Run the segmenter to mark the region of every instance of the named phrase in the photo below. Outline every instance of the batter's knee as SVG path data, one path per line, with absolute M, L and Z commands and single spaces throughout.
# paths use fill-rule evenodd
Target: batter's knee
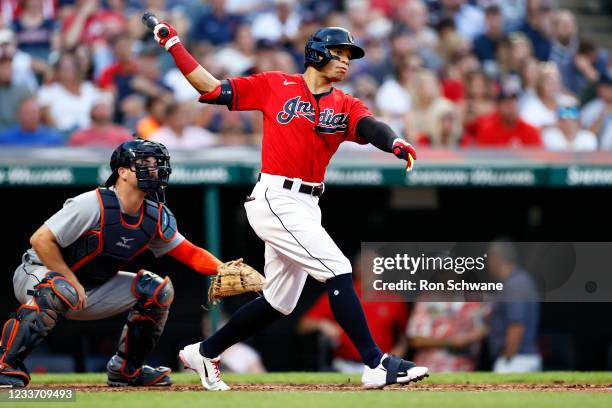
M 286 316 L 291 314 L 295 307 L 297 303 L 297 301 L 291 304 L 287 303 L 280 302 L 273 299 L 267 298 L 264 291 L 264 298 L 271 307 L 276 310 L 282 314 Z
M 333 278 L 337 276 L 348 274 L 352 274 L 352 266 L 348 258 L 344 257 L 338 259 L 334 263 L 335 268 L 328 270 L 328 273 L 323 275 L 324 279 L 317 279 L 324 283 L 329 279 Z
M 144 307 L 150 307 L 155 306 L 161 308 L 168 308 L 174 299 L 174 289 L 171 281 L 169 277 L 163 278 L 152 272 L 144 270 L 140 270 L 134 279 L 132 286 L 132 293 L 136 298 L 145 300 Z

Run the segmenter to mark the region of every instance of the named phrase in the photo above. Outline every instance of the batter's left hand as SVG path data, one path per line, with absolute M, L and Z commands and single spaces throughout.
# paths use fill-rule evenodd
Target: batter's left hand
M 414 148 L 411 144 L 400 138 L 396 138 L 393 144 L 392 150 L 394 155 L 399 158 L 407 161 L 406 170 L 408 172 L 412 170 L 414 162 L 417 158 L 416 152 Z

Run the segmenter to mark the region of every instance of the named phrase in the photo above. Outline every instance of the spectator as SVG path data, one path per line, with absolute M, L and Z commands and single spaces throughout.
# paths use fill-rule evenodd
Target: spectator
M 569 69 L 570 74 L 568 75 L 566 85 L 569 91 L 578 96 L 582 96 L 595 84 L 599 81 L 599 78 L 607 73 L 608 65 L 608 58 L 607 53 L 602 50 L 598 49 L 596 45 L 589 39 L 583 38 L 580 41 L 573 63 Z
M 473 45 L 473 49 L 474 53 L 483 64 L 487 72 L 492 73 L 496 73 L 497 71 L 495 64 L 497 48 L 500 41 L 504 36 L 504 23 L 503 16 L 500 9 L 497 5 L 493 5 L 486 8 L 485 12 L 486 20 L 486 32 L 475 38 Z
M 410 34 L 417 48 L 421 52 L 427 51 L 425 54 L 434 53 L 438 43 L 437 33 L 428 27 L 428 10 L 422 0 L 411 0 L 401 3 L 398 7 L 397 16 L 399 27 L 406 28 Z
M 364 43 L 364 49 L 369 58 L 358 60 L 366 62 L 358 67 L 362 69 L 361 74 L 365 76 L 372 76 L 380 86 L 385 80 L 394 75 L 395 65 L 389 62 L 389 50 L 388 50 L 386 37 L 381 38 L 372 38 Z
M 226 71 L 229 77 L 238 76 L 243 74 L 249 70 L 255 64 L 256 42 L 251 31 L 251 27 L 244 23 L 237 28 L 235 39 L 230 45 L 223 47 L 215 53 L 215 58 L 220 67 Z
M 520 118 L 518 109 L 517 92 L 509 89 L 503 89 L 498 95 L 497 109 L 493 114 L 481 118 L 476 125 L 476 143 L 481 146 L 502 147 L 513 147 L 530 146 L 537 147 L 541 146 L 541 142 L 539 130 Z
M 125 31 L 127 27 L 127 21 L 120 9 L 103 9 L 100 5 L 100 0 L 77 0 L 75 9 L 65 18 L 62 29 L 62 47 L 67 50 L 72 50 L 79 44 L 102 46 L 108 46 L 110 39 Z
M 525 20 L 518 29 L 527 35 L 531 41 L 534 50 L 534 54 L 537 59 L 541 61 L 548 61 L 550 56 L 552 46 L 551 39 L 552 7 L 552 0 L 527 0 L 527 15 Z
M 254 19 L 252 27 L 253 35 L 256 39 L 263 39 L 280 44 L 289 44 L 298 34 L 300 23 L 300 17 L 297 11 L 296 0 L 274 0 L 276 7 L 274 12 L 265 13 L 261 14 Z
M 490 323 L 490 332 L 488 340 L 490 354 L 495 361 L 494 372 L 529 372 L 541 370 L 541 359 L 536 346 L 539 322 L 539 309 L 537 289 L 531 277 L 518 264 L 518 255 L 516 249 L 512 243 L 505 241 L 494 241 L 488 248 L 487 269 L 492 277 L 503 283 L 503 291 L 498 293 L 492 306 L 492 311 Z
M 113 123 L 113 104 L 111 98 L 100 98 L 100 100 L 93 105 L 91 109 L 91 127 L 75 131 L 71 136 L 68 142 L 69 146 L 84 146 L 115 147 L 128 140 L 132 139 L 132 135 L 128 129 Z
M 226 13 L 226 0 L 212 0 L 208 2 L 210 5 L 210 10 L 201 15 L 195 22 L 191 31 L 191 39 L 195 41 L 207 41 L 216 46 L 226 44 L 234 40 L 237 31 L 242 22 L 241 17 L 237 15 Z
M 412 102 L 412 98 L 409 91 L 412 89 L 415 75 L 423 69 L 423 62 L 417 55 L 407 56 L 399 66 L 395 76 L 387 78 L 379 88 L 376 95 L 376 106 L 379 110 L 382 118 L 387 123 L 400 135 L 403 131 L 405 126 L 404 122 L 404 118 L 411 108 Z
M 137 60 L 134 56 L 134 46 L 133 41 L 129 36 L 124 33 L 117 36 L 111 39 L 111 44 L 113 48 L 114 63 L 108 66 L 102 71 L 97 80 L 97 84 L 102 90 L 112 92 L 115 96 L 117 103 L 120 104 L 124 98 L 133 92 L 130 83 L 132 79 L 138 72 L 139 65 Z
M 536 93 L 535 97 L 524 100 L 521 109 L 521 117 L 529 123 L 541 129 L 550 126 L 554 126 L 557 120 L 556 113 L 559 102 L 568 97 L 561 94 L 561 87 L 559 69 L 552 63 L 540 63 L 538 70 L 536 85 Z
M 536 92 L 538 76 L 539 64 L 538 60 L 532 57 L 528 59 L 527 57 L 520 68 L 519 76 L 520 82 L 519 109 L 522 110 L 525 102 L 537 97 L 537 92 Z
M 545 148 L 551 150 L 593 151 L 597 149 L 597 138 L 594 133 L 588 130 L 580 129 L 579 116 L 579 111 L 577 106 L 561 106 L 558 110 L 558 122 L 557 127 L 552 127 L 547 129 L 542 132 L 542 137 Z
M 492 85 L 489 80 L 482 71 L 477 70 L 467 73 L 465 78 L 466 88 L 466 95 L 465 102 L 462 106 L 462 115 L 465 128 L 469 133 L 474 133 L 478 120 L 482 117 L 492 114 L 495 110 L 495 103 L 493 99 L 493 90 Z
M 342 372 L 361 372 L 363 368 L 363 363 L 357 350 L 335 319 L 329 303 L 328 296 L 324 293 L 313 305 L 300 320 L 297 328 L 298 332 L 304 334 L 318 332 L 333 345 L 333 354 L 332 367 L 336 370 Z M 383 352 L 403 356 L 407 350 L 405 340 L 401 334 L 406 326 L 408 311 L 407 304 L 392 298 L 374 302 L 363 302 L 362 306 L 373 338 Z M 353 264 L 353 285 L 359 298 L 361 298 L 361 287 L 362 265 L 368 262 L 358 261 Z M 370 256 L 365 254 L 361 256 Z
M 505 31 L 509 32 L 516 31 L 522 24 L 526 14 L 526 0 L 495 0 L 492 5 L 498 5 L 502 14 L 504 22 Z M 482 2 L 479 4 L 487 4 Z
M 5 28 L 0 28 L 0 53 L 6 55 L 12 55 L 12 69 L 13 83 L 17 85 L 22 85 L 28 87 L 33 93 L 38 87 L 38 83 L 35 74 L 39 74 L 44 77 L 48 74 L 49 70 L 47 64 L 40 60 L 32 58 L 31 55 L 18 49 L 16 38 L 12 30 Z
M 80 127 L 89 127 L 91 108 L 101 93 L 91 83 L 82 80 L 83 74 L 78 64 L 74 54 L 67 53 L 60 56 L 55 67 L 55 81 L 42 87 L 38 94 L 38 99 L 42 109 L 44 123 L 63 132 L 68 132 Z
M 601 76 L 598 88 L 598 97 L 586 105 L 582 110 L 582 116 L 581 121 L 583 126 L 598 136 L 601 149 L 612 150 L 612 78 L 607 74 Z
M 371 9 L 369 0 L 348 0 L 346 3 L 346 9 L 347 25 L 350 29 L 351 33 L 358 42 L 360 42 L 369 38 L 368 29 L 368 24 L 375 20 L 377 12 Z
M 257 73 L 264 72 L 272 70 L 277 69 L 275 65 L 275 56 L 278 48 L 275 43 L 265 39 L 261 39 L 256 41 L 256 48 L 255 63 L 253 67 L 246 73 L 250 75 Z
M 254 118 L 251 112 L 233 112 L 226 109 L 222 109 L 216 112 L 216 122 L 214 125 L 216 131 L 218 128 L 218 143 L 225 146 L 234 145 L 260 145 L 260 135 L 254 134 Z
M 434 372 L 444 372 L 475 371 L 481 341 L 486 335 L 485 317 L 488 308 L 483 304 L 478 302 L 468 302 L 453 300 L 452 297 L 445 301 L 416 301 L 413 313 L 406 329 L 406 334 L 410 346 L 415 349 L 413 360 L 416 364 L 425 364 Z
M 575 58 L 579 44 L 576 21 L 574 16 L 569 10 L 560 10 L 554 15 L 553 22 L 553 39 L 551 51 L 550 60 L 556 64 L 559 69 L 561 77 L 561 83 L 568 89 L 572 79 Z
M 18 107 L 24 99 L 32 95 L 31 91 L 27 87 L 23 85 L 16 84 L 13 79 L 12 72 L 12 56 L 8 51 L 0 48 L 0 130 L 13 125 L 17 124 L 17 119 L 16 115 Z
M 43 0 L 25 0 L 21 2 L 20 12 L 13 24 L 13 29 L 16 35 L 19 49 L 27 53 L 36 58 L 47 60 L 52 48 L 52 43 L 56 43 L 56 49 L 58 40 L 55 20 L 50 16 L 45 16 L 43 9 Z
M 441 82 L 443 96 L 455 103 L 462 105 L 465 97 L 465 78 L 469 73 L 480 69 L 480 64 L 477 58 L 466 48 L 460 46 L 452 55 L 448 65 L 445 68 L 443 72 L 443 78 Z
M 498 71 L 496 76 L 500 77 L 502 82 L 515 81 L 518 83 L 520 80 L 520 73 L 524 63 L 531 57 L 533 53 L 531 43 L 527 37 L 523 33 L 515 32 L 501 40 L 497 50 L 498 62 Z
M 144 97 L 135 93 L 125 98 L 117 108 L 122 112 L 123 118 L 120 123 L 125 127 L 129 129 L 131 133 L 136 133 L 138 123 L 147 116 L 146 107 L 146 101 Z
M 360 100 L 367 106 L 369 111 L 373 113 L 376 116 L 381 115 L 376 106 L 375 100 L 377 95 L 378 87 L 376 80 L 372 77 L 367 75 L 363 75 L 356 79 L 354 88 L 353 95 Z M 384 122 L 388 123 L 387 121 Z
M 39 146 L 58 146 L 63 144 L 63 137 L 53 129 L 41 125 L 41 111 L 37 101 L 32 97 L 28 97 L 22 101 L 19 106 L 17 115 L 18 125 L 12 127 L 0 132 L 0 145 L 9 145 L 34 147 Z
M 414 140 L 420 133 L 430 134 L 433 130 L 429 127 L 433 122 L 433 113 L 438 107 L 438 105 L 447 104 L 453 104 L 449 100 L 441 96 L 440 86 L 438 80 L 434 74 L 425 70 L 418 73 L 415 78 L 412 96 L 412 107 L 405 118 L 405 132 L 409 140 Z
M 426 127 L 427 131 L 417 135 L 415 139 L 417 144 L 421 145 L 437 147 L 455 148 L 461 144 L 465 143 L 462 123 L 456 108 L 452 103 L 437 103 L 433 108 L 429 117 L 431 121 Z
M 181 104 L 173 103 L 168 106 L 166 110 L 164 124 L 161 128 L 151 135 L 150 139 L 161 143 L 170 149 L 192 149 L 210 146 L 216 144 L 216 136 L 207 130 L 200 128 L 191 125 L 192 121 L 192 108 L 186 103 Z
M 126 70 L 125 75 L 114 76 L 119 86 L 117 96 L 123 109 L 123 100 L 129 96 L 136 94 L 142 95 L 146 98 L 163 97 L 170 103 L 172 100 L 172 90 L 165 84 L 161 75 L 159 47 L 152 44 L 144 47 L 140 52 L 136 60 L 136 70 L 132 73 Z M 118 113 L 118 119 L 123 119 L 124 111 Z
M 473 40 L 484 31 L 485 23 L 485 15 L 481 9 L 468 3 L 466 0 L 442 0 L 442 5 L 443 7 L 442 14 L 453 17 L 457 31 L 462 37 L 471 41 Z
M 139 136 L 145 139 L 150 139 L 153 134 L 157 132 L 165 121 L 169 103 L 168 103 L 166 98 L 162 97 L 152 97 L 147 100 L 146 105 L 147 116 L 138 121 L 136 129 Z
M 527 36 L 522 33 L 518 32 L 509 34 L 510 48 L 510 73 L 515 75 L 520 73 L 521 68 L 529 58 L 533 57 L 532 45 Z

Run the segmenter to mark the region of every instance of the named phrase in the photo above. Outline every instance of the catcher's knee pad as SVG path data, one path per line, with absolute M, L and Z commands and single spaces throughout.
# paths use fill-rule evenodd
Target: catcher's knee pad
M 60 318 L 70 309 L 74 309 L 78 302 L 78 293 L 75 287 L 59 273 L 49 272 L 41 282 L 35 286 L 33 293 L 33 300 L 30 304 L 21 306 L 15 315 L 4 324 L 0 341 L 0 370 L 2 375 L 12 375 L 24 379 L 26 384 L 30 379 L 22 363 L 26 357 L 49 333 L 55 326 Z
M 168 308 L 172 302 L 174 297 L 174 289 L 172 283 L 168 277 L 163 278 L 149 271 L 144 270 L 140 270 L 133 281 L 132 288 L 132 292 L 143 308 L 154 309 L 158 308 L 161 309 Z
M 121 374 L 127 377 L 136 376 L 161 335 L 163 331 L 174 296 L 174 290 L 169 277 L 162 278 L 152 272 L 140 270 L 132 283 L 132 292 L 138 301 L 128 314 L 128 320 L 122 332 L 119 344 L 118 354 L 123 360 L 122 366 L 120 370 Z

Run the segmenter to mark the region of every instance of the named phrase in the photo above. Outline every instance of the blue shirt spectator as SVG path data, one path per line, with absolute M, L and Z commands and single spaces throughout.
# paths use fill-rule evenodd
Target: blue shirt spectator
M 499 7 L 495 5 L 486 8 L 486 19 L 487 31 L 474 39 L 473 48 L 474 53 L 481 62 L 490 61 L 495 61 L 497 48 L 499 42 L 502 38 L 504 34 L 504 20 Z
M 221 45 L 231 42 L 234 38 L 236 31 L 242 20 L 240 16 L 229 14 L 225 12 L 225 0 L 211 0 L 211 9 L 197 18 L 191 29 L 191 39 L 197 41 L 206 41 L 216 45 Z
M 41 115 L 40 107 L 35 98 L 30 97 L 23 100 L 19 107 L 18 114 L 18 118 L 19 124 L 0 132 L 0 145 L 33 146 L 56 146 L 64 144 L 62 135 L 53 129 L 40 125 Z
M 545 33 L 544 27 L 548 25 L 548 21 L 552 18 L 552 5 L 550 1 L 544 0 L 530 0 L 527 4 L 527 15 L 523 23 L 519 26 L 518 31 L 522 32 L 531 40 L 533 47 L 535 57 L 541 61 L 548 61 L 550 56 L 552 44 L 550 39 Z
M 54 129 L 44 126 L 40 126 L 35 129 L 27 130 L 16 125 L 15 127 L 9 128 L 2 132 L 0 132 L 0 145 L 4 145 L 27 146 L 31 147 L 36 146 L 58 146 L 63 144 L 63 137 Z
M 489 351 L 495 361 L 494 372 L 528 372 L 541 370 L 541 359 L 536 344 L 538 333 L 540 311 L 536 286 L 530 275 L 518 266 L 518 253 L 513 243 L 507 241 L 499 240 L 491 243 L 487 251 L 487 270 L 492 277 L 503 284 L 503 291 L 497 292 L 493 300 L 489 338 L 488 337 Z
M 523 269 L 515 269 L 508 278 L 503 281 L 503 299 L 494 303 L 491 317 L 489 341 L 489 349 L 492 357 L 499 357 L 504 350 L 506 339 L 506 329 L 513 324 L 519 324 L 524 326 L 523 338 L 517 353 L 522 354 L 536 354 L 538 351 L 536 343 L 539 323 L 539 307 L 537 290 L 531 277 Z
M 589 85 L 596 84 L 601 78 L 607 74 L 608 60 L 608 55 L 606 51 L 602 49 L 598 49 L 596 45 L 589 39 L 582 39 L 580 43 L 572 64 L 566 67 L 566 75 L 564 84 L 570 91 L 581 97 L 585 91 L 589 88 Z
M 558 67 L 561 74 L 562 84 L 567 88 L 574 71 L 574 62 L 578 49 L 579 44 L 577 27 L 574 15 L 570 12 L 566 10 L 561 10 L 555 14 L 553 21 L 553 39 L 550 58 Z

